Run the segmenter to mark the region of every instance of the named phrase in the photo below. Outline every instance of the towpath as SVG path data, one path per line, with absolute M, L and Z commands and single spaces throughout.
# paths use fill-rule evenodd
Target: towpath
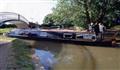
M 0 42 L 0 70 L 7 70 L 7 64 L 9 64 L 10 63 L 9 58 L 9 57 L 11 53 L 11 48 L 10 50 L 11 43 L 7 42 Z
M 13 68 L 15 68 L 14 61 L 14 57 L 10 56 L 13 54 L 11 46 L 11 42 L 1 42 L 0 40 L 0 70 L 16 70 L 18 70 Z M 41 65 L 37 65 L 35 70 L 44 70 Z M 8 69 L 8 68 L 9 68 L 10 69 Z

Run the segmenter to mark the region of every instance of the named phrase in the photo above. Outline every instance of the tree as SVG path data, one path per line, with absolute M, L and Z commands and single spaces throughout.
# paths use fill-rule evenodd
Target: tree
M 52 19 L 53 21 L 53 14 L 49 14 L 47 15 L 46 15 L 43 21 L 44 24 L 49 24 L 52 20 L 52 24 L 53 23 Z
M 58 4 L 57 4 L 56 8 L 53 9 L 53 14 L 56 18 L 56 22 L 57 22 L 61 24 L 65 23 L 68 24 L 74 24 L 76 26 L 80 26 L 84 27 L 84 21 L 85 23 L 84 17 L 85 19 L 85 14 L 81 14 L 84 12 L 84 8 L 82 7 L 77 6 L 76 4 L 72 3 L 72 0 L 58 0 Z
M 120 8 L 117 7 L 120 6 L 120 1 L 118 0 L 73 0 L 74 2 L 75 3 L 79 6 L 83 5 L 85 9 L 86 19 L 87 22 L 85 23 L 89 23 L 94 21 L 95 22 L 99 22 L 104 23 L 108 25 L 112 25 L 110 24 L 114 25 L 112 23 L 113 19 L 117 18 L 116 15 L 118 15 L 119 17 L 120 13 Z
M 53 9 L 52 18 L 54 22 L 60 24 L 64 23 L 65 20 L 66 21 L 68 22 L 65 22 L 66 24 L 71 23 L 77 26 L 83 27 L 85 28 L 88 26 L 86 25 L 92 22 L 97 23 L 95 22 L 100 23 L 98 22 L 103 23 L 107 26 L 110 27 L 114 25 L 114 22 L 113 21 L 118 18 L 120 18 L 120 0 L 56 0 L 58 1 L 57 6 Z

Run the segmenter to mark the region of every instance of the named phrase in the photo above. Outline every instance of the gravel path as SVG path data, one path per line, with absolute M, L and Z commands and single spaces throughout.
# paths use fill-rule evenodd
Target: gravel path
M 7 64 L 8 64 L 12 61 L 9 61 L 10 58 L 9 57 L 11 54 L 11 47 L 10 49 L 11 43 L 5 42 L 0 42 L 0 70 L 7 70 Z
M 9 42 L 1 42 L 0 40 L 0 47 L 10 44 Z

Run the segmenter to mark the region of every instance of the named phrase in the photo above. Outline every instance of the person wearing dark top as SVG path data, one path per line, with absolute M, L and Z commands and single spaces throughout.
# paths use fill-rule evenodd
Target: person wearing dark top
M 94 26 L 94 31 L 96 35 L 97 37 L 100 32 L 99 28 L 99 24 L 97 22 Z

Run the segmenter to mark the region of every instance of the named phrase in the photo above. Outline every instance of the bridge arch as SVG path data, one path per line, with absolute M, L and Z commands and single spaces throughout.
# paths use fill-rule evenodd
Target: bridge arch
M 29 28 L 28 24 L 29 26 L 29 21 L 23 16 L 17 13 L 11 12 L 0 12 L 0 26 L 1 26 L 7 22 L 9 22 L 17 26 L 17 28 Z

